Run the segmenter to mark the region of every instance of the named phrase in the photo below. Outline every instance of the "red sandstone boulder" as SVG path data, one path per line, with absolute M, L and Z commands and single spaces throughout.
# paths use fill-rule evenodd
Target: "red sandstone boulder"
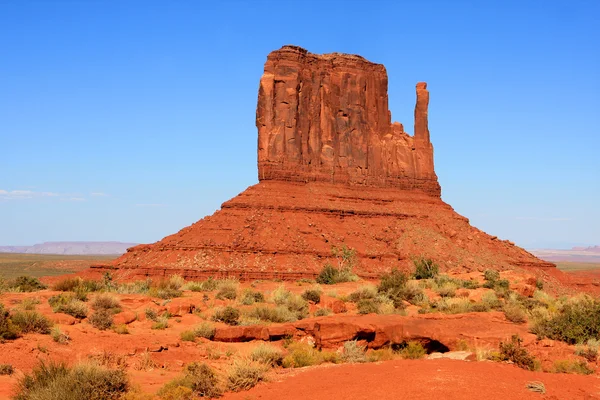
M 167 310 L 171 316 L 175 316 L 180 317 L 187 314 L 193 313 L 196 308 L 196 305 L 188 299 L 178 298 L 174 298 L 171 302 L 167 304 Z
M 76 318 L 70 315 L 62 313 L 52 313 L 54 314 L 50 314 L 49 319 L 56 324 L 69 325 L 73 325 L 79 322 L 80 321 Z
M 113 323 L 116 325 L 129 324 L 133 322 L 137 319 L 137 314 L 131 311 L 123 311 L 123 312 L 116 314 L 113 318 Z
M 525 283 L 517 283 L 519 284 L 512 285 L 512 289 L 516 292 L 526 297 L 532 297 L 536 289 L 535 287 Z

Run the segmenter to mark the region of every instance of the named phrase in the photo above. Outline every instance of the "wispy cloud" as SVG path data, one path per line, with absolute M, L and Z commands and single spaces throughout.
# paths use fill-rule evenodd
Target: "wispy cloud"
M 570 221 L 573 219 L 569 217 L 515 217 L 515 219 L 520 220 L 542 221 Z
M 167 206 L 165 204 L 151 203 L 139 203 L 134 205 L 137 207 L 163 207 Z
M 63 200 L 70 201 L 84 201 L 87 199 L 80 197 L 68 197 L 70 198 L 66 198 Z
M 93 197 L 108 197 L 109 195 L 105 193 L 101 192 L 92 192 L 89 194 Z

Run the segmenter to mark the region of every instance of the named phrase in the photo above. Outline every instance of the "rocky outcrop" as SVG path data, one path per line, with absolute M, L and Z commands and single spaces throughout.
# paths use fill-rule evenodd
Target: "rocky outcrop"
M 359 56 L 336 53 L 317 55 L 295 46 L 286 46 L 269 54 L 260 83 L 256 122 L 258 130 L 258 166 L 259 180 L 277 180 L 307 182 L 316 181 L 332 183 L 420 190 L 432 196 L 440 197 L 440 188 L 434 171 L 432 146 L 430 141 L 427 118 L 429 95 L 425 83 L 417 83 L 417 103 L 415 109 L 415 136 L 409 136 L 400 123 L 391 124 L 391 114 L 388 108 L 388 77 L 384 66 L 370 62 Z
M 491 268 L 502 270 L 518 267 L 554 267 L 511 243 L 486 234 L 474 227 L 440 198 L 440 188 L 433 167 L 433 151 L 428 126 L 429 94 L 425 83 L 417 83 L 414 136 L 409 136 L 399 123 L 391 123 L 388 107 L 386 69 L 381 65 L 372 63 L 359 56 L 337 54 L 315 55 L 295 46 L 286 46 L 269 54 L 260 84 L 256 123 L 258 127 L 258 167 L 260 182 L 223 204 L 221 210 L 154 244 L 132 247 L 109 268 L 119 268 L 126 278 L 163 277 L 176 273 L 190 279 L 232 276 L 241 279 L 294 279 L 313 278 L 327 262 L 337 266 L 339 261 L 332 250 L 346 247 L 356 252 L 355 272 L 361 276 L 375 278 L 394 267 L 413 268 L 413 258 L 422 256 L 436 260 L 445 269 L 480 270 Z

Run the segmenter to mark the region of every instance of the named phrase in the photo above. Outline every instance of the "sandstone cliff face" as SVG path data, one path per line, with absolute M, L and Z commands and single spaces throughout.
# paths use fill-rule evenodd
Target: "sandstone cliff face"
M 335 53 L 322 55 L 316 55 L 296 46 L 286 46 L 269 54 L 260 83 L 256 123 L 258 130 L 258 158 L 259 180 L 310 181 L 418 190 L 439 198 L 441 191 L 434 171 L 433 154 L 427 123 L 429 95 L 425 83 L 417 83 L 417 103 L 415 109 L 415 134 L 413 138 L 404 131 L 402 124 L 391 122 L 387 93 L 388 79 L 384 65 L 372 63 L 359 56 Z

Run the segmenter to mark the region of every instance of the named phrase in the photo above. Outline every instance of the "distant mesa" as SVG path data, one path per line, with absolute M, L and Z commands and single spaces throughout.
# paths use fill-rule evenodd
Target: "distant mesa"
M 39 254 L 77 255 L 120 255 L 125 253 L 129 247 L 137 245 L 136 243 L 108 242 L 46 242 L 29 246 L 0 246 L 0 253 L 16 253 Z
M 552 262 L 572 262 L 595 263 L 600 263 L 600 246 L 591 246 L 587 247 L 574 247 L 570 250 L 558 249 L 532 249 L 531 252 L 541 259 Z
M 260 82 L 256 115 L 258 134 L 258 183 L 222 205 L 219 211 L 154 244 L 132 247 L 111 266 L 130 270 L 129 275 L 162 275 L 176 272 L 188 277 L 210 276 L 215 272 L 253 278 L 314 276 L 327 262 L 338 265 L 332 249 L 345 247 L 356 251 L 357 261 L 355 271 L 364 276 L 377 275 L 394 267 L 409 268 L 414 258 L 422 256 L 434 259 L 447 268 L 459 268 L 466 271 L 485 268 L 555 267 L 512 243 L 487 234 L 473 227 L 440 198 L 441 190 L 434 168 L 433 148 L 428 127 L 429 93 L 425 82 L 416 83 L 414 135 L 410 136 L 399 122 L 392 123 L 388 103 L 388 79 L 386 69 L 359 56 L 336 53 L 317 55 L 296 46 L 285 46 L 268 55 Z

